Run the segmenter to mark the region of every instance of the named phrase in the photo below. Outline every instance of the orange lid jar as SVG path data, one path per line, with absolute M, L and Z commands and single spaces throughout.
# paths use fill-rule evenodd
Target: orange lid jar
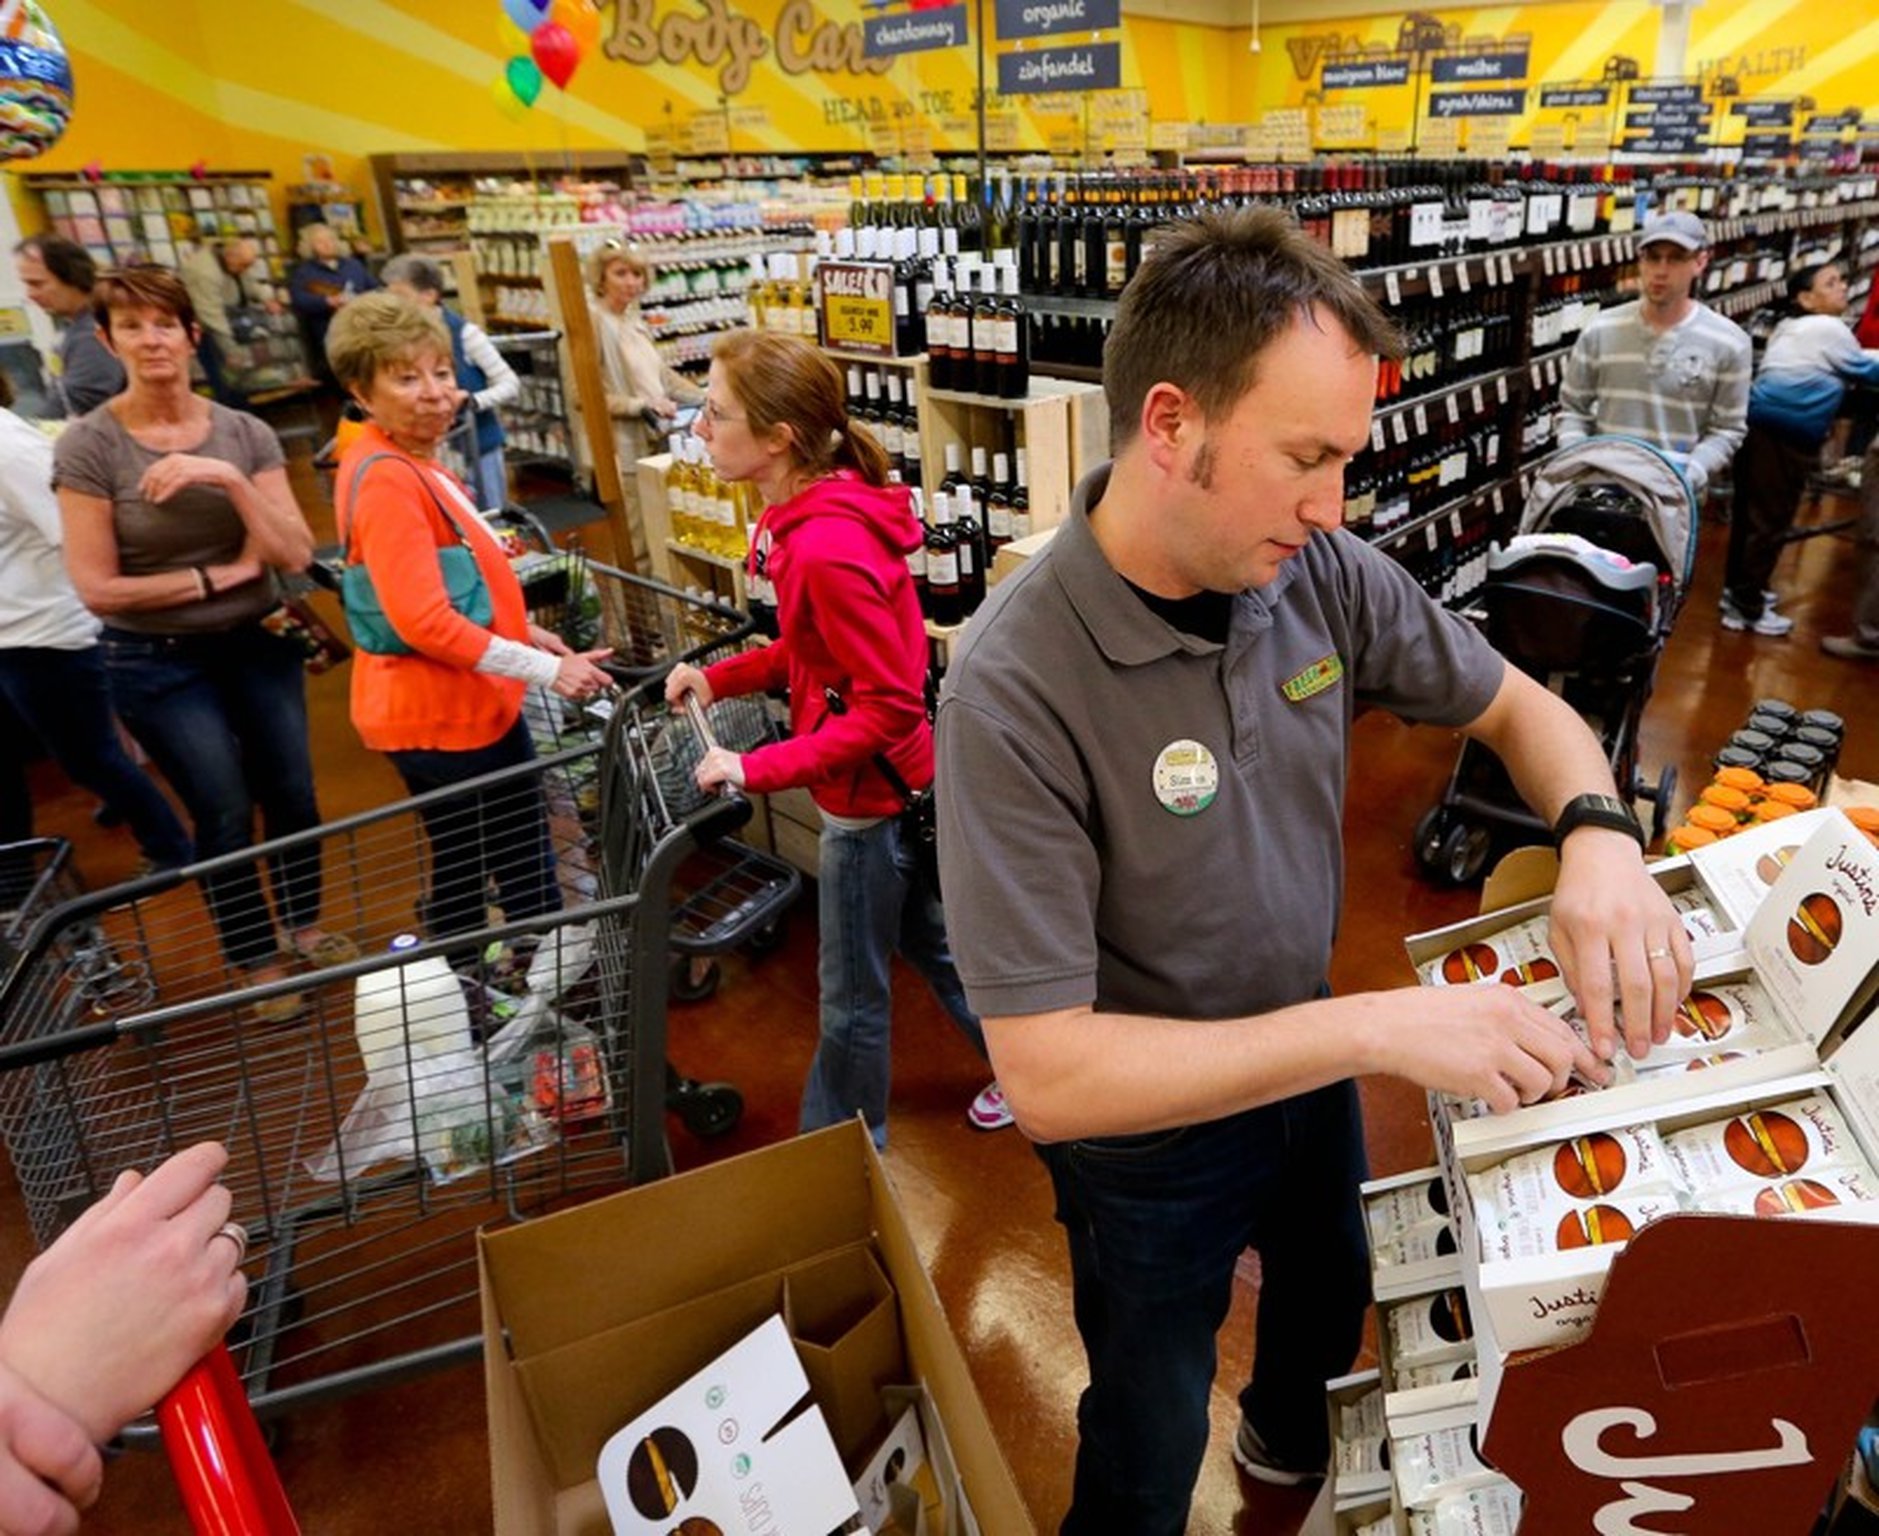
M 1764 798 L 1786 804 L 1798 811 L 1811 809 L 1818 803 L 1816 793 L 1805 784 L 1782 782 L 1765 785 L 1762 793 Z
M 1701 791 L 1700 798 L 1701 803 L 1713 806 L 1731 814 L 1739 820 L 1749 815 L 1750 797 L 1744 790 L 1717 782 L 1712 782 Z
M 1755 804 L 1754 815 L 1756 820 L 1763 823 L 1774 821 L 1797 814 L 1796 807 L 1777 798 L 1769 797 L 1760 800 Z
M 1842 807 L 1843 811 L 1856 827 L 1870 836 L 1879 834 L 1879 807 L 1858 805 Z
M 1764 782 L 1760 774 L 1750 768 L 1734 766 L 1718 769 L 1713 776 L 1713 783 L 1744 791 L 1753 791 L 1759 789 Z
M 1735 830 L 1738 825 L 1737 817 L 1730 812 L 1712 804 L 1700 803 L 1690 808 L 1685 821 L 1690 825 L 1705 830 L 1715 835 L 1725 835 Z

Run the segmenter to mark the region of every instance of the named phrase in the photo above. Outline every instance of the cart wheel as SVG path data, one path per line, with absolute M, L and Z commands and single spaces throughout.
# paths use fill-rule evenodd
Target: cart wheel
M 786 936 L 786 930 L 783 920 L 779 919 L 756 928 L 745 941 L 744 947 L 747 953 L 754 958 L 765 956 L 780 948 Z
M 704 1083 L 694 1085 L 679 1105 L 680 1118 L 689 1131 L 702 1138 L 722 1136 L 734 1130 L 741 1120 L 744 1104 L 740 1091 L 729 1083 Z
M 1652 793 L 1653 805 L 1650 826 L 1650 840 L 1655 843 L 1662 837 L 1669 824 L 1678 778 L 1678 768 L 1672 763 L 1664 768 Z
M 700 1001 L 713 995 L 721 982 L 722 976 L 721 968 L 715 959 L 706 958 L 703 968 L 694 976 L 693 956 L 678 954 L 671 959 L 668 987 L 669 995 L 673 1000 L 686 1003 Z
M 1412 846 L 1417 862 L 1425 873 L 1434 876 L 1442 873 L 1442 847 L 1448 831 L 1446 808 L 1439 804 L 1426 811 L 1418 821 L 1412 835 Z
M 1488 831 L 1484 828 L 1463 823 L 1452 828 L 1443 839 L 1440 852 L 1439 865 L 1442 876 L 1456 886 L 1472 883 L 1482 875 L 1489 854 L 1491 841 Z

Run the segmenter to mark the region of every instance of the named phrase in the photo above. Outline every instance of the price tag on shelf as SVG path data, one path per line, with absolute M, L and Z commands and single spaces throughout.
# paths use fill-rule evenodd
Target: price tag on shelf
M 1389 302 L 1393 307 L 1401 304 L 1401 292 L 1398 274 L 1394 269 L 1385 272 L 1385 282 L 1386 294 Z
M 1450 514 L 1450 527 L 1452 537 L 1458 541 L 1464 536 L 1464 526 L 1461 512 L 1458 508 Z
M 1531 387 L 1536 391 L 1543 387 L 1543 364 L 1536 362 L 1531 366 L 1530 373 Z
M 1477 383 L 1473 387 L 1471 393 L 1471 403 L 1474 414 L 1479 415 L 1485 412 L 1485 403 L 1481 385 Z
M 1509 253 L 1503 252 L 1500 257 L 1501 284 L 1511 284 L 1514 280 L 1514 276 L 1511 257 Z
M 1503 405 L 1507 403 L 1509 396 L 1507 379 L 1504 374 L 1496 379 L 1496 388 L 1498 403 Z
M 1445 398 L 1448 421 L 1452 425 L 1458 424 L 1460 420 L 1459 398 L 1457 393 L 1451 391 Z
M 1435 299 L 1440 299 L 1444 296 L 1440 263 L 1431 265 L 1428 272 L 1428 285 L 1430 296 Z
M 1541 247 L 1541 253 L 1544 275 L 1550 277 L 1555 275 L 1555 254 L 1554 249 L 1551 245 Z
M 1461 293 L 1466 294 L 1471 291 L 1470 263 L 1464 259 L 1457 262 L 1455 270 L 1458 288 Z
M 1409 434 L 1406 413 L 1399 411 L 1392 419 L 1392 432 L 1398 446 L 1407 445 Z
M 1424 536 L 1427 549 L 1432 553 L 1436 552 L 1440 546 L 1440 534 L 1436 524 L 1432 522 L 1424 527 Z
M 1498 518 L 1503 512 L 1503 491 L 1501 487 L 1497 486 L 1493 489 L 1491 502 L 1493 513 Z
M 1560 384 L 1563 374 L 1563 359 L 1557 355 L 1548 360 L 1548 383 L 1555 385 Z
M 1602 257 L 1604 265 L 1610 266 L 1615 264 L 1614 246 L 1611 238 L 1606 238 L 1602 243 Z
M 1423 401 L 1418 401 L 1413 408 L 1415 436 L 1420 437 L 1426 436 L 1428 431 L 1427 417 Z
M 1383 423 L 1380 418 L 1373 418 L 1370 436 L 1371 447 L 1374 452 L 1381 453 L 1385 451 L 1386 445 Z

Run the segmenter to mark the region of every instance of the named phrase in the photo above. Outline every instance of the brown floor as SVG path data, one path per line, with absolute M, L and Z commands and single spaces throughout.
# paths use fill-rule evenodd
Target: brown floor
M 976 1134 L 961 1115 L 985 1072 L 920 987 L 909 983 L 900 993 L 891 1167 L 945 1303 L 1040 1530 L 1053 1530 L 1067 1499 L 1081 1361 L 1069 1312 L 1062 1245 L 1051 1221 L 1045 1175 L 1017 1133 Z M 1688 794 L 1706 778 L 1708 756 L 1765 695 L 1837 711 L 1853 726 L 1841 772 L 1879 781 L 1879 742 L 1872 707 L 1879 669 L 1824 659 L 1816 638 L 1846 629 L 1853 551 L 1841 538 L 1813 538 L 1788 554 L 1776 579 L 1798 628 L 1785 642 L 1722 632 L 1715 621 L 1722 528 L 1708 524 L 1695 589 L 1662 666 L 1642 737 L 1647 774 L 1676 763 Z M 280 1433 L 275 1457 L 304 1529 L 327 1536 L 487 1530 L 490 1504 L 480 1375 L 462 1369 L 300 1413 Z M 1456 748 L 1451 734 L 1370 717 L 1358 727 L 1348 833 L 1350 897 L 1333 973 L 1340 990 L 1403 986 L 1410 981 L 1400 936 L 1468 914 L 1476 893 L 1436 891 L 1416 876 L 1408 849 L 1412 825 L 1441 789 Z M 797 1092 L 815 1039 L 814 917 L 808 906 L 791 917 L 782 949 L 760 961 L 730 956 L 717 999 L 672 1010 L 673 1055 L 683 1069 L 739 1084 L 749 1105 L 743 1125 L 726 1140 L 702 1145 L 674 1124 L 672 1145 L 681 1168 L 765 1144 L 792 1132 Z M 1250 1353 L 1251 1283 L 1246 1283 L 1222 1338 L 1223 1367 L 1214 1398 L 1215 1442 L 1196 1493 L 1192 1531 L 1290 1533 L 1304 1510 L 1304 1498 L 1246 1484 L 1225 1450 Z M 329 818 L 376 803 L 398 792 L 390 769 L 361 749 L 346 720 L 343 671 L 313 685 L 321 800 Z M 85 1528 L 96 1533 L 166 1533 L 186 1530 L 162 1459 L 137 1452 L 112 1467 L 103 1504 Z M 92 827 L 89 800 L 44 773 L 41 832 L 71 837 L 93 885 L 125 876 L 135 855 L 127 836 Z M 1366 1082 L 1372 1162 L 1379 1174 L 1418 1165 L 1431 1157 L 1421 1095 L 1398 1082 Z M 10 1281 L 29 1251 L 8 1185 L 0 1274 Z

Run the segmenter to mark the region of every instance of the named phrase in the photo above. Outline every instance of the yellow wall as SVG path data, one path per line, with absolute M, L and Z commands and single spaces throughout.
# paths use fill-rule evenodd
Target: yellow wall
M 214 169 L 268 169 L 281 184 L 302 178 L 302 156 L 327 154 L 341 177 L 363 191 L 362 156 L 375 151 L 450 148 L 527 150 L 551 164 L 558 151 L 579 147 L 645 147 L 646 132 L 730 107 L 737 151 L 879 149 L 894 143 L 890 123 L 943 151 L 972 145 L 973 51 L 903 55 L 886 66 L 785 72 L 778 45 L 804 46 L 813 24 L 855 25 L 860 0 L 736 0 L 735 11 L 766 52 L 738 70 L 736 55 L 648 67 L 590 53 L 565 94 L 551 87 L 519 122 L 499 112 L 490 92 L 505 50 L 499 0 L 47 0 L 72 56 L 77 89 L 75 121 L 54 151 L 18 169 L 70 170 L 96 161 L 107 170 L 179 168 L 203 158 Z M 1393 50 L 1403 12 L 1261 31 L 1261 52 L 1249 52 L 1249 32 L 1126 17 L 1122 30 L 1124 85 L 1142 93 L 1120 116 L 1211 123 L 1256 121 L 1264 110 L 1313 102 L 1324 48 Z M 1690 53 L 1693 66 L 1732 71 L 1750 94 L 1813 94 L 1823 110 L 1858 105 L 1879 116 L 1879 4 L 1830 5 L 1817 0 L 1712 0 L 1694 10 Z M 1611 54 L 1628 55 L 1653 72 L 1661 10 L 1649 0 L 1569 0 L 1565 3 L 1438 10 L 1430 13 L 1458 39 L 1531 37 L 1530 91 L 1539 80 L 1596 77 Z M 1083 130 L 1078 97 L 1054 104 L 1019 98 L 994 104 L 994 116 L 1022 148 L 1064 147 Z M 605 33 L 617 51 L 626 36 L 620 18 L 649 15 L 672 35 L 731 9 L 730 0 L 606 0 Z M 1403 88 L 1325 98 L 1363 103 L 1378 125 L 1407 127 L 1415 95 Z M 1523 144 L 1533 114 L 1513 130 Z

